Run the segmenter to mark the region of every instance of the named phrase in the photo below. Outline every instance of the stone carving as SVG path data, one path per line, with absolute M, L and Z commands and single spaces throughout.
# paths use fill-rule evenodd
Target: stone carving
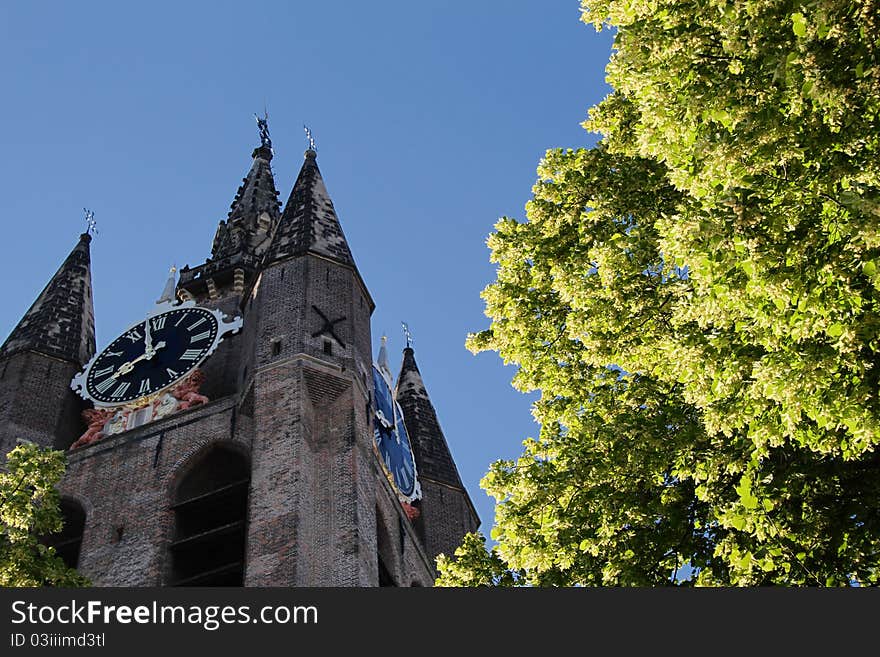
M 153 419 L 155 420 L 171 414 L 177 411 L 179 406 L 179 402 L 171 394 L 165 393 L 159 399 L 154 402 L 154 408 Z
M 417 507 L 407 502 L 401 502 L 401 504 L 407 517 L 412 521 L 415 521 L 420 515 L 420 509 Z
M 195 369 L 189 376 L 168 391 L 144 406 L 142 399 L 140 405 L 130 404 L 120 408 L 104 409 L 96 408 L 83 410 L 82 416 L 89 428 L 71 445 L 70 450 L 91 444 L 109 435 L 117 434 L 195 406 L 207 403 L 209 398 L 199 393 L 199 389 L 206 379 L 202 370 Z
M 171 394 L 179 401 L 178 410 L 185 410 L 196 405 L 207 403 L 209 400 L 206 396 L 199 394 L 198 390 L 206 378 L 201 370 L 196 369 L 181 383 L 171 389 Z
M 110 435 L 120 433 L 127 429 L 128 419 L 132 411 L 127 409 L 123 411 L 118 411 L 112 415 L 106 424 L 105 427 L 104 435 Z
M 71 445 L 70 449 L 73 449 L 90 444 L 102 438 L 104 434 L 104 426 L 114 411 L 109 409 L 86 409 L 82 411 L 82 416 L 88 426 L 87 430 Z

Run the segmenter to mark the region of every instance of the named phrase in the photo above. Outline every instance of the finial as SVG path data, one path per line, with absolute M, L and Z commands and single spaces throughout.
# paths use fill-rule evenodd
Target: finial
M 171 303 L 175 300 L 175 295 L 176 281 L 175 276 L 177 269 L 175 265 L 172 265 L 169 271 L 169 276 L 167 280 L 161 296 L 157 301 L 156 304 Z
M 381 344 L 377 360 L 377 364 L 379 368 L 383 370 L 390 375 L 390 368 L 388 362 L 386 346 L 387 340 L 387 336 L 383 335 L 381 339 Z
M 254 115 L 258 125 L 259 133 L 260 131 L 261 146 L 273 149 L 268 127 L 268 114 L 267 109 L 264 108 L 264 116 L 262 118 L 255 114 Z
M 85 208 L 83 208 L 85 215 L 85 220 L 87 223 L 87 229 L 86 233 L 90 235 L 97 234 L 96 221 L 94 218 L 94 212 Z
M 413 337 L 411 332 L 407 324 L 402 321 L 401 323 L 403 330 L 405 338 L 406 344 L 406 348 L 412 348 L 413 342 Z
M 303 126 L 309 143 L 309 148 L 307 149 L 316 153 L 317 151 L 316 144 L 310 129 L 304 124 Z

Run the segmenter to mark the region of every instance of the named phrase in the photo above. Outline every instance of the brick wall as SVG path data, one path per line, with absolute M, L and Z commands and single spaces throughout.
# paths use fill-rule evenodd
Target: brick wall
M 425 549 L 432 559 L 432 566 L 437 555 L 442 553 L 452 557 L 465 533 L 475 531 L 478 527 L 474 512 L 465 493 L 461 490 L 423 477 L 420 480 L 424 501 L 421 507 L 422 516 L 419 521 L 423 527 L 431 529 L 424 532 Z
M 70 389 L 70 381 L 81 368 L 73 363 L 30 351 L 23 351 L 0 360 L 0 462 L 5 461 L 5 456 L 17 443 L 19 439 L 29 440 L 43 446 L 65 449 L 85 430 L 85 425 L 79 416 L 85 402 Z
M 169 544 L 172 539 L 174 516 L 171 508 L 177 483 L 212 445 L 228 445 L 247 455 L 251 451 L 247 432 L 233 426 L 233 419 L 238 420 L 233 398 L 227 398 L 188 410 L 127 432 L 106 438 L 68 453 L 68 470 L 60 485 L 62 495 L 78 502 L 87 513 L 78 569 L 98 586 L 155 586 L 164 584 L 170 568 Z

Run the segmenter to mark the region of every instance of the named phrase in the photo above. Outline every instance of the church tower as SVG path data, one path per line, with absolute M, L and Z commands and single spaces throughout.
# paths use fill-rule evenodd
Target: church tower
M 218 224 L 209 258 L 201 265 L 183 267 L 154 307 L 95 356 L 87 234 L 2 348 L 0 363 L 26 357 L 17 368 L 38 381 L 50 366 L 60 387 L 71 386 L 95 406 L 83 411 L 88 427 L 78 417 L 82 402 L 67 389 L 50 397 L 51 408 L 30 413 L 0 378 L 0 400 L 13 400 L 0 408 L 9 418 L 18 406 L 25 417 L 17 422 L 42 444 L 68 447 L 68 470 L 61 484 L 65 512 L 79 523 L 74 547 L 66 546 L 78 569 L 99 586 L 429 586 L 434 582 L 436 550 L 452 550 L 477 520 L 458 477 L 432 471 L 431 457 L 424 461 L 428 494 L 421 501 L 423 512 L 403 499 L 383 465 L 374 438 L 376 410 L 370 320 L 375 304 L 357 267 L 318 166 L 316 149 L 311 144 L 282 212 L 271 166 L 273 151 L 265 119 L 258 119 L 261 139 L 227 217 Z M 448 449 L 422 416 L 414 416 L 412 428 L 432 455 Z M 412 377 L 405 360 L 406 390 Z
M 461 479 L 416 362 L 413 348 L 410 343 L 404 350 L 396 388 L 396 397 L 402 409 L 413 450 L 423 493 L 423 499 L 420 506 L 421 515 L 415 524 L 428 553 L 435 556 L 441 553 L 452 556 L 466 533 L 475 531 L 479 525 L 479 518 Z
M 70 390 L 69 381 L 95 353 L 94 317 L 90 262 L 90 233 L 83 233 L 68 256 L 0 348 L 0 453 L 3 457 L 23 439 L 45 447 L 67 449 L 83 428 L 79 415 L 85 404 Z
M 375 509 L 376 481 L 369 441 L 370 432 L 368 367 L 370 363 L 370 316 L 375 306 L 360 276 L 318 168 L 316 150 L 309 150 L 264 257 L 260 274 L 246 302 L 244 340 L 248 352 L 242 370 L 241 388 L 246 410 L 253 418 L 253 508 L 262 510 L 251 518 L 249 585 L 368 585 L 377 581 Z

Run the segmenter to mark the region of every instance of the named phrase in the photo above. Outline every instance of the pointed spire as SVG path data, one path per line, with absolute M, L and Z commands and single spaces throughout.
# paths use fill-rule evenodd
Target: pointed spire
M 261 145 L 254 149 L 252 166 L 235 196 L 226 220 L 220 222 L 212 247 L 212 259 L 216 260 L 241 253 L 260 255 L 266 246 L 265 242 L 277 223 L 280 213 L 279 193 L 276 188 L 270 162 L 274 158 L 268 133 L 267 118 L 257 118 L 260 133 Z
M 316 162 L 317 152 L 311 146 L 304 154 L 305 160 L 284 209 L 280 222 L 267 252 L 264 264 L 290 257 L 311 252 L 347 265 L 355 265 L 350 250 Z
M 381 344 L 377 360 L 377 366 L 385 372 L 388 376 L 389 380 L 391 380 L 392 375 L 388 361 L 386 344 L 387 342 L 387 336 L 382 335 Z
M 169 271 L 169 276 L 167 280 L 161 296 L 156 302 L 156 304 L 171 303 L 175 302 L 176 279 L 175 274 L 177 270 L 176 266 L 172 266 Z
M 95 351 L 94 315 L 90 266 L 90 247 L 91 235 L 87 232 L 81 235 L 77 244 L 0 348 L 0 359 L 22 351 L 34 351 L 83 365 L 91 358 Z
M 396 398 L 402 409 L 407 431 L 412 445 L 420 477 L 431 479 L 464 491 L 463 485 L 437 417 L 436 412 L 426 390 L 411 347 L 406 347 L 403 351 L 403 359 L 395 392 Z

